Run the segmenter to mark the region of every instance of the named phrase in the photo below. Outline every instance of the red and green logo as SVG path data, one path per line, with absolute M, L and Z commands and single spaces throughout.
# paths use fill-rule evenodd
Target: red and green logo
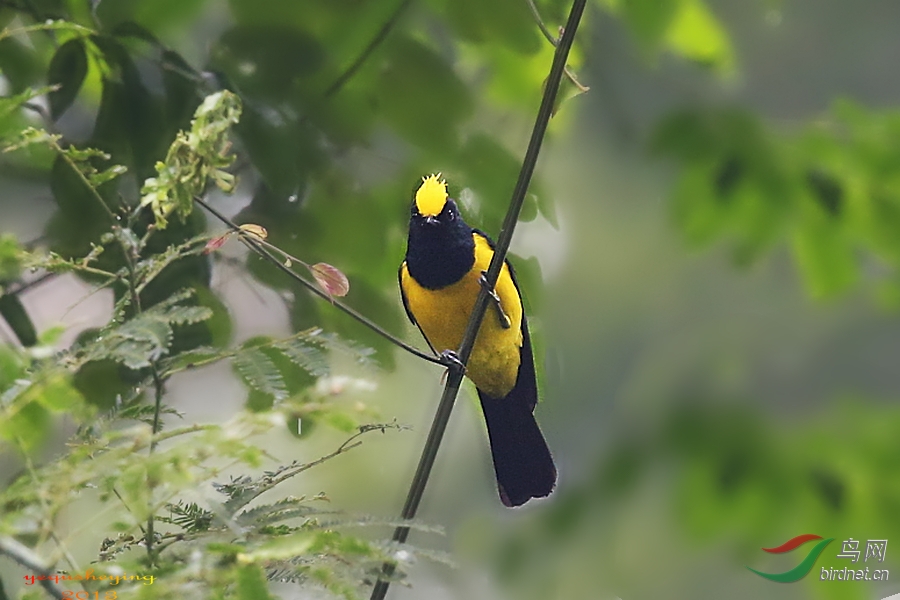
M 821 536 L 813 534 L 804 534 L 795 537 L 776 547 L 770 548 L 761 548 L 766 552 L 776 554 L 787 553 L 810 541 L 820 540 L 809 552 L 803 560 L 794 568 L 781 573 L 767 573 L 759 571 L 748 566 L 749 570 L 769 580 L 782 583 L 791 583 L 799 580 L 808 574 L 824 549 L 834 538 L 823 539 Z

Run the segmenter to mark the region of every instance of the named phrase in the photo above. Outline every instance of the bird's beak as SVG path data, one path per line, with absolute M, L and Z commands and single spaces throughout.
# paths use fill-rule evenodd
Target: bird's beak
M 439 221 L 437 217 L 435 216 L 429 216 L 425 218 L 425 220 L 426 224 L 430 225 L 434 225 L 438 223 Z

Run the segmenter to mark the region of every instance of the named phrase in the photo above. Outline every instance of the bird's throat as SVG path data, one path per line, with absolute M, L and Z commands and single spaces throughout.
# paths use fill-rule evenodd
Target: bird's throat
M 406 257 L 407 267 L 412 278 L 422 286 L 433 290 L 442 288 L 457 282 L 471 269 L 475 261 L 475 245 L 470 228 L 460 222 L 464 227 L 447 227 L 443 226 L 431 227 L 410 227 Z

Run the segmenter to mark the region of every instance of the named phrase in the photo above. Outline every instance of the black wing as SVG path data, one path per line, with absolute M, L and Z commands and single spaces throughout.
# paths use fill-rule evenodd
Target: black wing
M 514 270 L 510 262 L 506 260 L 506 264 L 523 306 L 523 314 L 521 323 L 522 343 L 519 368 L 514 388 L 502 399 L 491 398 L 479 390 L 478 394 L 486 421 L 493 463 L 501 500 L 505 506 L 518 506 L 534 498 L 546 497 L 553 491 L 557 478 L 557 470 L 547 444 L 533 415 L 538 396 L 531 342 L 522 300 L 522 291 L 516 279 Z M 494 246 L 489 237 L 479 231 L 474 231 L 487 241 L 493 250 Z
M 398 270 L 398 286 L 400 291 L 401 297 L 406 314 L 408 318 L 412 323 L 418 327 L 418 324 L 416 320 L 409 307 L 405 292 L 403 288 L 402 274 L 403 268 L 406 264 L 406 261 L 403 261 L 400 266 Z

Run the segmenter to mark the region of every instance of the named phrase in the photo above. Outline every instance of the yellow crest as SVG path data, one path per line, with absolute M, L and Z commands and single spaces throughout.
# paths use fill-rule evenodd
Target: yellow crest
M 415 196 L 415 201 L 419 214 L 426 217 L 431 216 L 436 216 L 441 213 L 448 197 L 446 182 L 441 178 L 441 174 L 437 173 L 423 178 L 423 183 L 418 189 Z

